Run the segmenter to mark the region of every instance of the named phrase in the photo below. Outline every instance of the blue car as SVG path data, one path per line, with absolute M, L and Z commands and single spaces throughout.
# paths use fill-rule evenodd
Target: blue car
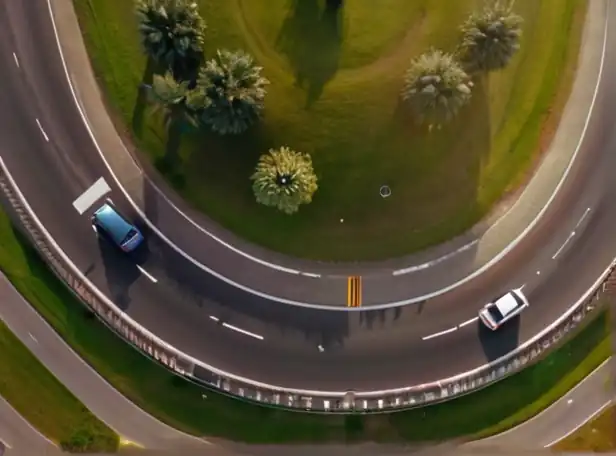
M 102 232 L 103 235 L 108 238 L 124 252 L 130 252 L 134 250 L 143 242 L 144 238 L 139 229 L 122 216 L 109 198 L 105 204 L 96 211 L 92 217 L 92 224 L 97 233 Z

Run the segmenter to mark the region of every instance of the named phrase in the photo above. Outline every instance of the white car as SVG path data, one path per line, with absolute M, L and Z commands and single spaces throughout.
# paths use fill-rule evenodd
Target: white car
M 492 330 L 496 330 L 503 324 L 521 313 L 529 304 L 527 299 L 519 288 L 508 292 L 494 301 L 487 304 L 479 311 L 479 317 L 486 326 Z

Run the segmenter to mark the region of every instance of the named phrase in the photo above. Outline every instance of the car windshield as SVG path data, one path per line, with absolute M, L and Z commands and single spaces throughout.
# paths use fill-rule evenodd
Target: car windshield
M 123 245 L 128 242 L 136 235 L 137 235 L 137 231 L 134 229 L 130 229 L 124 238 L 121 243 Z
M 493 305 L 488 307 L 488 311 L 493 320 L 497 323 L 501 321 L 504 318 L 502 314 L 501 314 L 496 306 Z

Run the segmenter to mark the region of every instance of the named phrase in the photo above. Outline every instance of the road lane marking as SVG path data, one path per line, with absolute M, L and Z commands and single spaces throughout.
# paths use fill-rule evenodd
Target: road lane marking
M 361 307 L 362 301 L 362 291 L 361 276 L 348 276 L 347 297 L 347 307 Z
M 210 315 L 209 318 L 214 321 L 217 322 L 219 322 L 219 318 L 218 318 L 215 316 Z
M 430 268 L 455 256 L 471 248 L 476 245 L 480 241 L 477 239 L 447 254 L 428 262 L 413 266 L 393 271 L 392 275 L 397 276 L 406 274 L 416 272 L 421 270 Z
M 432 334 L 428 336 L 422 337 L 422 340 L 426 341 L 440 336 L 448 334 L 457 330 L 459 328 L 457 327 L 452 327 L 452 328 L 436 333 Z
M 136 265 L 136 266 L 142 274 L 148 278 L 148 279 L 154 283 L 157 283 L 158 281 L 156 278 L 149 273 L 143 268 L 139 265 Z
M 0 443 L 3 444 L 6 448 L 11 449 L 12 449 L 12 446 L 5 441 L 6 440 L 0 439 Z
M 299 274 L 301 275 L 312 278 L 320 278 L 321 276 L 321 274 L 312 273 L 302 272 Z
M 544 448 L 548 448 L 566 438 L 572 434 L 590 421 L 602 412 L 609 406 L 610 406 L 613 400 L 608 400 L 607 402 L 577 425 L 571 430 L 567 432 L 563 435 L 555 439 L 549 443 L 543 446 Z
M 586 209 L 586 210 L 582 216 L 577 223 L 574 229 L 574 230 L 578 228 L 582 223 L 584 221 L 588 214 L 591 210 L 591 208 L 590 207 Z
M 479 317 L 474 317 L 458 325 L 458 328 L 461 328 L 470 324 L 474 323 L 474 322 L 478 321 Z
M 20 69 L 20 64 L 17 56 L 15 52 L 13 52 L 13 56 L 15 63 L 18 69 L 19 67 Z
M 103 177 L 101 177 L 77 198 L 73 201 L 72 205 L 78 212 L 81 216 L 86 211 L 97 201 L 111 191 L 111 189 Z
M 231 325 L 227 323 L 222 323 L 222 326 L 245 335 L 255 338 L 259 340 L 263 340 L 264 338 L 263 336 L 253 333 L 235 326 Z
M 37 339 L 29 332 L 28 333 L 29 337 L 36 343 L 38 343 Z
M 564 249 L 571 239 L 575 236 L 576 232 L 574 231 L 572 231 L 569 235 L 564 242 L 552 257 L 553 260 L 557 258 L 557 257 Z
M 36 122 L 43 136 L 47 143 L 48 141 L 49 143 L 49 138 L 43 128 L 38 118 L 35 118 Z

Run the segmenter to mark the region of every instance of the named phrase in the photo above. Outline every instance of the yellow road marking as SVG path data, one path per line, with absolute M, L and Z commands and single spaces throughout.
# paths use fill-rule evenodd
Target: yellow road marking
M 347 307 L 360 307 L 362 303 L 362 285 L 360 276 L 352 276 L 348 278 L 347 303 Z

